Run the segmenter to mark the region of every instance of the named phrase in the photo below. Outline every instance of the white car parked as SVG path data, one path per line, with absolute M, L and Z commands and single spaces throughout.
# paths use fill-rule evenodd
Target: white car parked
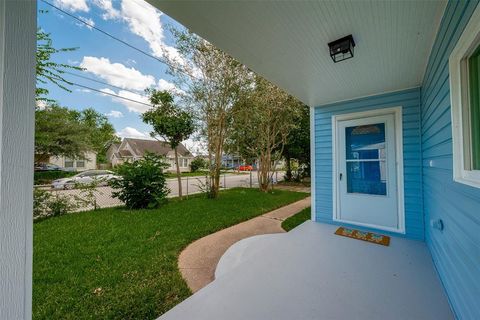
M 59 179 L 53 181 L 51 187 L 55 189 L 71 189 L 75 187 L 75 185 L 82 184 L 87 184 L 96 183 L 100 186 L 106 186 L 110 180 L 115 179 L 120 179 L 122 178 L 114 174 L 114 172 L 106 170 L 89 170 L 80 173 L 71 177 Z

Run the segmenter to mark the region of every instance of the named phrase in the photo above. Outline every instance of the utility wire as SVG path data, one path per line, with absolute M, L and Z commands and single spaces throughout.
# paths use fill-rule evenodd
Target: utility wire
M 136 92 L 123 88 L 119 86 L 113 85 L 106 82 L 102 81 L 89 77 L 85 76 L 75 73 L 67 71 L 64 71 L 64 73 L 73 76 L 87 80 L 101 84 L 103 84 L 120 90 L 129 92 L 143 97 L 147 98 L 149 97 L 139 94 Z
M 189 77 L 198 78 L 188 73 L 184 70 L 173 65 L 163 59 L 156 57 L 141 49 L 134 46 L 123 40 L 122 40 L 115 36 L 101 29 L 66 11 L 45 0 L 41 0 L 41 1 L 68 16 L 78 21 L 79 22 L 84 24 L 90 28 L 94 29 L 99 32 L 137 51 L 170 67 L 175 70 L 185 74 Z
M 122 99 L 132 102 L 144 105 L 150 107 L 153 105 L 142 102 L 128 98 L 115 94 L 109 92 L 105 92 L 101 90 L 97 89 L 87 86 L 73 82 L 69 81 L 72 85 L 80 87 L 86 89 L 101 93 L 102 94 L 110 95 L 111 96 Z

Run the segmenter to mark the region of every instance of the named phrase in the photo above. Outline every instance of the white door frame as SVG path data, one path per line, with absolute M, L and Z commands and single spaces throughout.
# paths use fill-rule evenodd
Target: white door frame
M 402 106 L 371 110 L 367 111 L 336 115 L 332 116 L 332 158 L 333 174 L 332 178 L 333 208 L 333 220 L 339 222 L 348 223 L 350 224 L 405 234 L 404 190 L 403 147 L 403 135 L 402 112 Z M 385 115 L 393 114 L 395 119 L 395 136 L 396 158 L 397 188 L 397 206 L 398 228 L 394 228 L 365 223 L 354 222 L 341 219 L 338 211 L 340 198 L 339 193 L 339 184 L 337 183 L 339 174 L 338 168 L 340 167 L 339 160 L 337 154 L 337 126 L 339 121 L 350 120 L 361 118 Z

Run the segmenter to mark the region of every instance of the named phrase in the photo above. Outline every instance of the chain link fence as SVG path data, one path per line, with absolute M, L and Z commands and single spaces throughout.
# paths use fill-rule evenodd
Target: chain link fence
M 70 203 L 69 210 L 74 212 L 87 211 L 102 208 L 107 208 L 125 205 L 122 201 L 112 195 L 113 189 L 108 186 L 100 186 L 87 188 L 79 187 L 65 190 L 61 189 L 52 189 L 50 185 L 40 185 L 33 188 L 38 191 L 43 191 L 50 199 L 57 200 L 62 200 L 68 206 Z M 258 188 L 258 183 L 257 172 L 247 172 L 249 173 L 222 174 L 220 178 L 220 185 L 221 189 L 225 189 L 238 187 L 251 188 Z M 187 196 L 203 192 L 203 188 L 207 178 L 203 176 L 196 176 L 194 177 L 182 177 L 181 179 L 183 196 Z M 167 179 L 167 185 L 171 192 L 168 197 L 178 197 L 178 180 L 175 178 Z M 283 180 L 283 172 L 275 172 L 273 178 L 273 183 L 277 183 L 279 180 Z

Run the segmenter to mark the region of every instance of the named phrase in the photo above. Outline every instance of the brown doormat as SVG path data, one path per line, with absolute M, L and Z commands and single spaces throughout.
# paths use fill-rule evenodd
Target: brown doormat
M 387 246 L 389 246 L 390 241 L 390 237 L 388 236 L 373 233 L 369 232 L 366 232 L 354 229 L 339 227 L 335 232 L 336 235 L 338 235 L 365 241 L 382 245 Z

